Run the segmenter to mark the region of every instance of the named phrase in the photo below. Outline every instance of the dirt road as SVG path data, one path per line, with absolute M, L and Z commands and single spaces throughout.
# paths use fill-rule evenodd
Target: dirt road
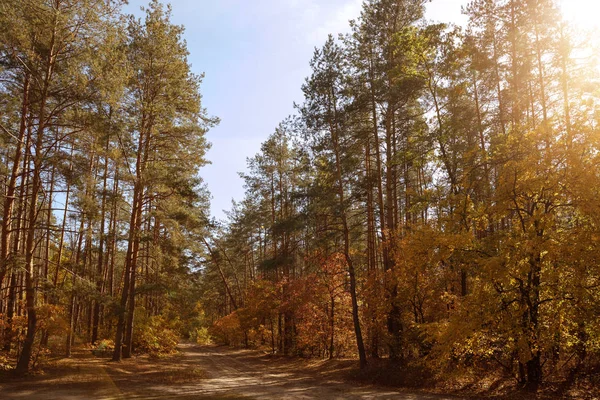
M 20 381 L 0 383 L 0 399 L 59 399 L 63 400 L 76 399 L 391 399 L 414 400 L 439 400 L 453 398 L 350 383 L 339 378 L 340 373 L 331 373 L 316 362 L 311 365 L 305 361 L 269 357 L 255 351 L 236 350 L 223 347 L 203 347 L 186 344 L 181 346 L 182 356 L 156 361 L 141 357 L 114 363 L 81 352 L 73 359 L 59 361 L 47 374 Z

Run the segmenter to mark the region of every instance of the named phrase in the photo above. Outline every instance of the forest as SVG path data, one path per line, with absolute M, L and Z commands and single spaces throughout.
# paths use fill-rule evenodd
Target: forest
M 556 0 L 465 0 L 466 27 L 426 20 L 426 0 L 366 0 L 347 34 L 331 35 L 315 50 L 295 114 L 283 119 L 242 173 L 246 193 L 221 222 L 210 216 L 210 192 L 201 178 L 209 146 L 205 133 L 220 122 L 203 107 L 200 89 L 203 76 L 192 74 L 182 27 L 171 23 L 171 7 L 151 0 L 142 20 L 122 13 L 122 0 L 0 0 L 0 202 L 2 206 L 0 253 L 0 369 L 25 376 L 54 354 L 67 358 L 78 345 L 108 352 L 114 362 L 144 353 L 159 356 L 173 353 L 180 340 L 262 350 L 275 355 L 316 359 L 353 359 L 362 371 L 374 364 L 394 371 L 425 370 L 442 379 L 463 375 L 501 374 L 522 389 L 537 391 L 551 380 L 600 376 L 600 95 L 599 41 L 564 20 Z

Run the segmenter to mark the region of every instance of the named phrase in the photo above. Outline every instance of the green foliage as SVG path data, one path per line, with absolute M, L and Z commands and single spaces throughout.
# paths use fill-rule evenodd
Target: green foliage
M 106 351 L 110 351 L 114 350 L 114 341 L 113 341 L 109 339 L 103 339 L 96 343 L 95 347 L 94 345 L 94 350 L 102 351 L 102 352 Z

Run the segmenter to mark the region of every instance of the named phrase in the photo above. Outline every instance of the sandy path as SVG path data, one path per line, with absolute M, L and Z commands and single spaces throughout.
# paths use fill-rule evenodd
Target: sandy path
M 154 361 L 143 358 L 136 358 L 119 363 L 111 363 L 105 359 L 93 358 L 81 352 L 76 358 L 59 362 L 56 369 L 45 375 L 17 382 L 0 383 L 0 399 L 6 399 L 230 399 L 381 399 L 430 400 L 453 399 L 449 397 L 413 393 L 390 389 L 349 383 L 340 379 L 334 374 L 327 374 L 309 367 L 306 362 L 299 360 L 271 359 L 256 351 L 237 350 L 221 347 L 206 347 L 184 344 L 181 348 L 183 355 L 169 360 Z

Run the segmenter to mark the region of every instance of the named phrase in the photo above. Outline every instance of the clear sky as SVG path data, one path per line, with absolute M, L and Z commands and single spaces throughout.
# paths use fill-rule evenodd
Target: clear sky
M 302 101 L 301 85 L 310 73 L 309 64 L 315 47 L 323 44 L 329 34 L 348 32 L 348 20 L 359 17 L 362 0 L 170 0 L 173 11 L 172 22 L 186 26 L 185 37 L 187 41 L 193 72 L 206 74 L 202 90 L 204 105 L 210 114 L 221 118 L 221 124 L 209 132 L 208 139 L 213 145 L 207 156 L 212 163 L 201 171 L 212 195 L 212 214 L 219 219 L 224 217 L 223 210 L 230 209 L 232 199 L 241 200 L 244 194 L 243 183 L 237 173 L 246 169 L 246 159 L 259 151 L 260 145 L 274 130 L 279 122 L 294 112 L 293 103 Z M 434 0 L 428 5 L 427 18 L 439 21 L 462 21 L 461 6 L 466 0 Z M 148 2 L 143 0 L 130 0 L 125 12 L 141 15 L 139 9 Z

